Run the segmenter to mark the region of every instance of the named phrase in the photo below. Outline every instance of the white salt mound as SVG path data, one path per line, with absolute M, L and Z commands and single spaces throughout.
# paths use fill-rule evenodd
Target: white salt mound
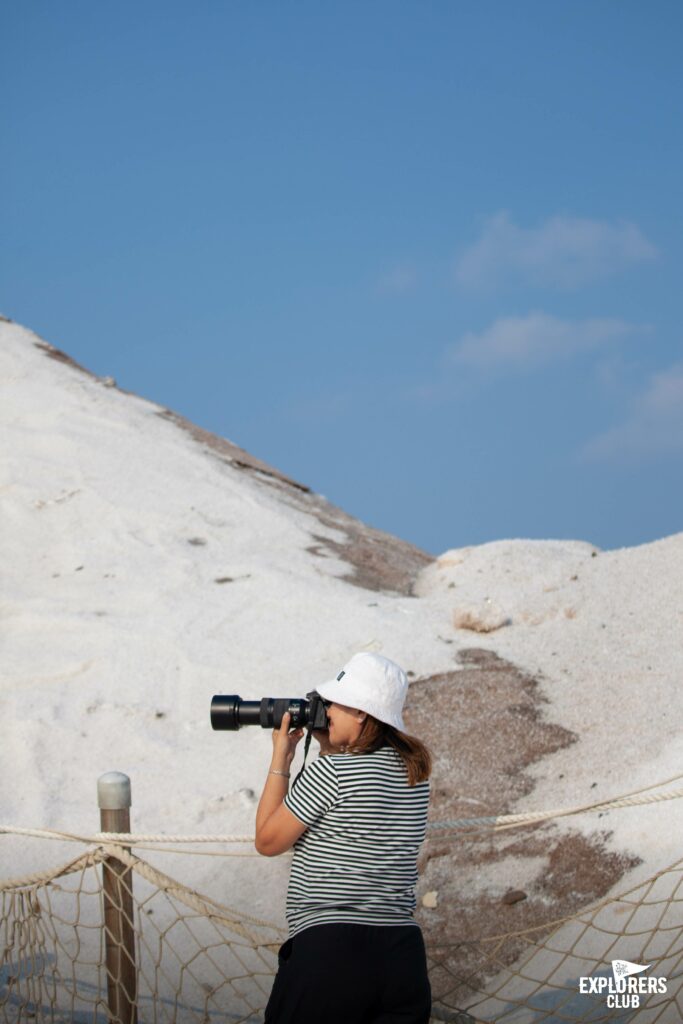
M 515 810 L 555 808 L 612 796 L 674 776 L 683 764 L 683 740 L 679 726 L 683 709 L 683 533 L 633 548 L 603 552 L 587 541 L 510 539 L 447 551 L 417 575 L 413 595 L 357 587 L 342 578 L 355 572 L 343 555 L 344 530 L 327 525 L 267 472 L 240 467 L 183 431 L 156 405 L 69 365 L 26 328 L 0 321 L 1 417 L 5 451 L 1 511 L 4 740 L 0 749 L 1 820 L 17 826 L 61 828 L 88 835 L 99 828 L 95 792 L 98 775 L 116 769 L 131 775 L 133 828 L 145 832 L 250 834 L 272 747 L 269 733 L 255 728 L 224 735 L 210 730 L 209 705 L 214 692 L 298 697 L 333 675 L 356 649 L 381 650 L 420 678 L 454 670 L 459 649 L 483 646 L 542 680 L 546 718 L 578 734 L 577 742 L 529 766 L 537 785 Z M 288 860 L 183 858 L 183 865 L 158 857 L 163 869 L 251 913 L 282 921 Z M 643 877 L 679 857 L 679 802 L 610 813 L 611 846 L 644 859 L 632 878 Z M 71 857 L 74 847 L 3 838 L 3 875 L 15 875 Z M 592 834 L 596 818 L 582 814 L 570 826 Z

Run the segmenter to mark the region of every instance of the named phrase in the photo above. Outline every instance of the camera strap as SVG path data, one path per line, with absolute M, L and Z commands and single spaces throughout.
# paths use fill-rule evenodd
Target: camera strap
M 294 789 L 299 779 L 305 768 L 306 760 L 312 737 L 313 723 L 308 724 L 306 737 L 304 743 L 304 759 L 301 768 L 292 783 L 292 790 Z

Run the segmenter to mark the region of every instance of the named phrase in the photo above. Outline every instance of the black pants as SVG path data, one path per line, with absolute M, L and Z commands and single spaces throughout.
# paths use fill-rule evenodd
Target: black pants
M 279 966 L 265 1014 L 265 1024 L 428 1024 L 431 1006 L 431 990 L 427 972 L 425 949 L 421 929 L 416 925 L 384 926 L 347 923 L 334 923 L 308 927 L 280 946 L 278 957 Z

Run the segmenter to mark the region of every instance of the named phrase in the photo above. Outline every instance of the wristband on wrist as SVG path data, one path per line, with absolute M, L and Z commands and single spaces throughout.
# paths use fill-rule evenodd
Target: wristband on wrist
M 287 778 L 290 778 L 290 772 L 276 769 L 269 770 L 269 774 L 273 774 L 280 775 Z

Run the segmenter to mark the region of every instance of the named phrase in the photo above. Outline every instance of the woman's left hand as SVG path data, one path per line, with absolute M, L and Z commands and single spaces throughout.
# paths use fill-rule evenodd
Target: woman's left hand
M 272 736 L 273 742 L 273 765 L 279 769 L 288 769 L 295 755 L 296 747 L 303 735 L 304 731 L 302 727 L 289 731 L 291 716 L 289 712 L 285 712 L 279 729 L 273 730 Z

